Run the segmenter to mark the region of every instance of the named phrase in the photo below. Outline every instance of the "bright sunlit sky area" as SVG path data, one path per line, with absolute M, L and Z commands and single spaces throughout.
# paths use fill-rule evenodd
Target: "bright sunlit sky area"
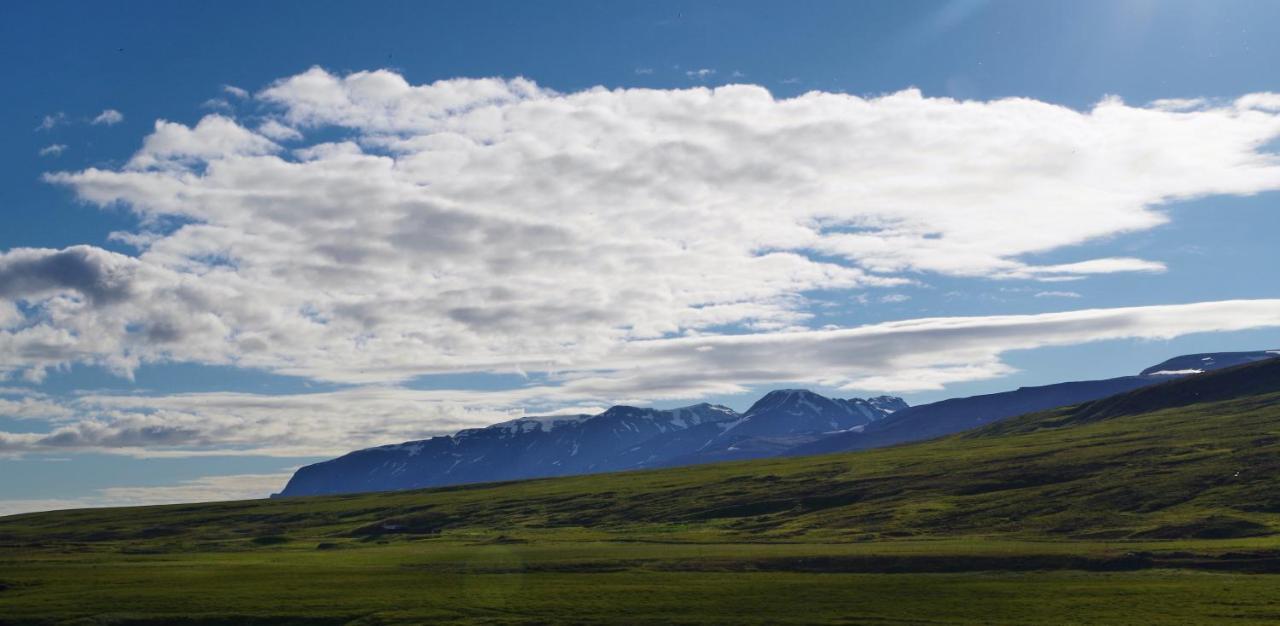
M 0 112 L 0 513 L 68 507 L 258 497 L 280 490 L 292 468 L 354 449 L 445 434 L 526 414 L 597 411 L 614 404 L 672 407 L 707 401 L 743 410 L 768 389 L 802 386 L 832 396 L 900 395 L 913 404 L 1031 385 L 1128 375 L 1180 353 L 1280 349 L 1280 157 L 1280 2 L 1197 1 L 942 2 L 425 2 L 13 3 L 0 8 L 0 74 L 10 88 Z

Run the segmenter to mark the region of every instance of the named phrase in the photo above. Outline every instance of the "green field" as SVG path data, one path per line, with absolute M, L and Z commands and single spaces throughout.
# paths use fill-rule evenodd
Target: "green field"
M 381 494 L 46 513 L 0 518 L 0 623 L 392 624 L 397 623 L 977 623 L 1276 623 L 1280 617 L 1280 501 L 1280 364 L 1279 360 L 1140 391 L 1109 401 L 1016 418 L 976 431 L 920 444 L 846 454 Z

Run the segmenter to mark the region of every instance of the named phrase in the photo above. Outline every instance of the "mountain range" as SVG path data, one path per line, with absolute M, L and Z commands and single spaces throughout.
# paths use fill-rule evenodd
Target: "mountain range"
M 1020 388 L 1012 391 L 946 400 L 912 407 L 900 398 L 888 396 L 844 399 L 831 398 L 803 389 L 772 390 L 741 414 L 729 408 L 705 403 L 669 410 L 616 406 L 598 414 L 533 416 L 429 439 L 366 449 L 300 468 L 277 497 L 400 490 L 451 485 L 701 464 L 722 461 L 817 454 L 874 448 L 929 439 L 970 429 L 1021 414 L 1092 401 L 1174 379 L 1275 357 L 1278 350 L 1182 355 L 1154 365 L 1133 376 Z

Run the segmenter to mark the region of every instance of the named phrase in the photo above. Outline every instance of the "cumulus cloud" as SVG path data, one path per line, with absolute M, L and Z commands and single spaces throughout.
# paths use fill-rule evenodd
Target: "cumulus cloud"
M 1270 112 L 1280 112 L 1280 93 L 1268 93 L 1260 93 L 1248 94 L 1239 98 L 1235 102 L 1235 106 L 1242 110 L 1248 110 L 1253 109 Z
M 113 109 L 105 109 L 92 120 L 90 124 L 97 125 L 104 125 L 111 126 L 123 121 L 124 117 L 122 113 Z
M 269 119 L 258 126 L 257 132 L 261 135 L 277 141 L 286 141 L 302 139 L 303 135 L 297 130 L 281 123 L 277 120 L 273 119 Z
M 230 118 L 215 114 L 204 117 L 194 128 L 162 120 L 156 121 L 153 133 L 146 138 L 142 147 L 129 162 L 128 169 L 138 170 L 169 165 L 205 163 L 223 159 L 262 155 L 277 151 L 279 147 L 268 139 L 243 128 Z
M 188 342 L 180 358 L 193 361 L 230 363 L 233 359 L 230 332 L 210 303 L 232 295 L 218 285 L 217 276 L 208 273 L 198 277 L 90 246 L 76 246 L 60 250 L 19 248 L 0 254 L 0 317 L 0 372 L 22 371 L 28 380 L 41 381 L 47 369 L 79 363 L 100 365 L 127 377 L 144 360 L 159 361 L 168 358 L 166 347 L 181 339 Z M 30 314 L 16 308 L 18 302 L 26 304 Z
M 61 291 L 74 291 L 94 301 L 106 302 L 125 298 L 131 281 L 139 264 L 135 259 L 89 246 L 76 246 L 62 250 L 19 248 L 0 254 L 0 298 L 30 300 Z
M 103 300 L 92 282 L 51 281 L 35 264 L 10 279 L 27 304 L 0 338 L 0 369 L 38 377 L 43 368 L 81 362 L 110 363 L 123 373 L 138 362 L 175 360 L 251 367 L 333 381 L 388 382 L 443 371 L 578 372 L 591 363 L 609 370 L 632 343 L 700 334 L 804 330 L 811 317 L 807 293 L 897 286 L 939 275 L 1005 280 L 1072 281 L 1100 273 L 1165 271 L 1159 259 L 1088 258 L 1052 265 L 1035 265 L 1028 257 L 1163 224 L 1165 203 L 1212 194 L 1249 194 L 1280 187 L 1280 161 L 1260 148 L 1280 134 L 1280 117 L 1263 96 L 1187 111 L 1130 106 L 1111 98 L 1083 112 L 1025 98 L 963 103 L 910 90 L 873 98 L 817 92 L 782 100 L 753 85 L 673 90 L 627 89 L 555 93 L 524 79 L 457 79 L 416 86 L 388 70 L 338 76 L 318 68 L 279 80 L 256 94 L 269 116 L 255 131 L 223 115 L 208 115 L 192 126 L 161 120 L 123 168 L 54 173 L 47 178 L 102 206 L 123 204 L 143 218 L 138 231 L 115 236 L 140 248 L 136 257 L 100 257 L 131 268 L 124 295 Z M 302 142 L 286 151 L 275 141 Z

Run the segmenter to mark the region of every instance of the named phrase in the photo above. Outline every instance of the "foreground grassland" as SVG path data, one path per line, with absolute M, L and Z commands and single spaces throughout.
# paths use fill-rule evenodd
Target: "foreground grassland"
M 38 514 L 0 518 L 0 624 L 63 623 L 341 624 L 574 622 L 677 623 L 1276 623 L 1280 618 L 1280 500 L 1280 367 L 1247 367 L 1231 400 L 1170 407 L 1202 393 L 1193 387 L 1134 394 L 1116 401 L 1017 418 L 977 431 L 921 444 L 848 454 L 394 493 Z
M 216 555 L 105 557 L 101 555 L 35 561 L 22 567 L 23 586 L 2 606 L 10 623 L 182 623 L 186 624 L 325 623 L 337 624 L 574 622 L 579 623 L 1004 623 L 1273 623 L 1280 618 L 1280 588 L 1274 576 L 1173 570 L 1097 573 L 1069 570 L 1021 573 L 990 571 L 943 574 L 873 574 L 711 569 L 685 572 L 665 559 L 698 558 L 699 546 L 667 551 L 663 546 L 569 545 L 567 551 L 590 550 L 590 561 L 566 561 L 555 544 L 505 546 L 423 543 L 418 545 L 369 547 L 338 555 L 288 550 Z M 775 552 L 767 547 L 726 556 L 743 565 Z M 95 620 L 73 621 L 80 616 L 96 616 Z M 725 554 L 712 545 L 704 552 Z

